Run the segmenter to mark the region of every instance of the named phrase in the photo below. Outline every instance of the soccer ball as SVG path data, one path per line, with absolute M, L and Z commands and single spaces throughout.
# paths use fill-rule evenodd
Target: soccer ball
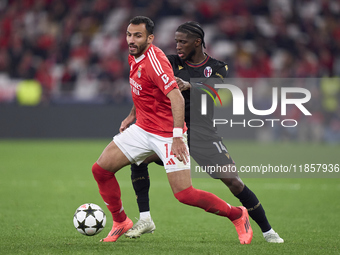
M 75 213 L 73 218 L 73 222 L 75 227 L 78 231 L 79 232 L 84 235 L 91 236 L 95 235 L 102 231 L 105 226 L 106 222 L 106 216 L 104 212 L 98 205 L 91 203 L 87 203 L 78 207 Z

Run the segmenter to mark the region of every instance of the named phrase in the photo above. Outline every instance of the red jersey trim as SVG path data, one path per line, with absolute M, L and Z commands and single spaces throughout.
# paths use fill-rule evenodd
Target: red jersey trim
M 200 67 L 206 64 L 210 58 L 211 57 L 207 55 L 206 59 L 202 62 L 197 64 L 193 64 L 187 61 L 184 62 L 191 67 Z

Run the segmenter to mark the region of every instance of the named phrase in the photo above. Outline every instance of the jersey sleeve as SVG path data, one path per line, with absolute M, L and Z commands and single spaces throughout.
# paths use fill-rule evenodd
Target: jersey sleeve
M 159 89 L 166 95 L 167 94 L 173 89 L 178 87 L 177 83 L 175 79 L 171 64 L 167 58 L 164 53 L 160 52 L 154 51 L 151 49 L 148 53 L 149 60 L 150 64 L 148 68 L 148 74 L 150 78 Z
M 217 76 L 219 76 L 220 78 L 224 77 L 222 78 L 226 78 L 228 74 L 228 65 L 225 63 L 221 62 L 220 64 L 219 62 L 219 67 L 216 72 Z

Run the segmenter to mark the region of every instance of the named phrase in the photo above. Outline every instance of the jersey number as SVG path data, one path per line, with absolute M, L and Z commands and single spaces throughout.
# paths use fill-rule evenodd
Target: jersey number
M 225 151 L 227 154 L 228 152 L 226 148 L 222 143 L 220 140 L 219 143 L 215 142 L 212 143 L 216 146 L 216 147 L 220 154 L 221 153 L 223 152 L 221 151 Z
M 170 150 L 170 155 L 169 152 L 169 144 L 164 144 L 166 149 L 166 158 L 170 157 L 169 156 L 169 155 L 172 156 L 174 155 L 172 151 L 171 152 L 171 147 Z

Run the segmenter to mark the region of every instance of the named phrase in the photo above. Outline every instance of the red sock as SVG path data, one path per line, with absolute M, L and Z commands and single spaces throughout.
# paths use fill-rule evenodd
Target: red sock
M 122 207 L 121 194 L 120 188 L 115 176 L 115 174 L 106 170 L 101 167 L 96 163 L 92 167 L 92 172 L 94 177 L 97 182 L 99 188 L 99 192 L 112 215 L 114 222 L 123 222 L 127 217 Z
M 215 195 L 211 193 L 202 190 L 196 189 L 191 186 L 190 187 L 175 194 L 175 196 L 180 202 L 191 206 L 195 206 L 203 209 L 208 212 L 217 214 L 221 216 L 228 217 L 232 221 L 240 217 L 242 213 L 241 209 L 230 205 Z

